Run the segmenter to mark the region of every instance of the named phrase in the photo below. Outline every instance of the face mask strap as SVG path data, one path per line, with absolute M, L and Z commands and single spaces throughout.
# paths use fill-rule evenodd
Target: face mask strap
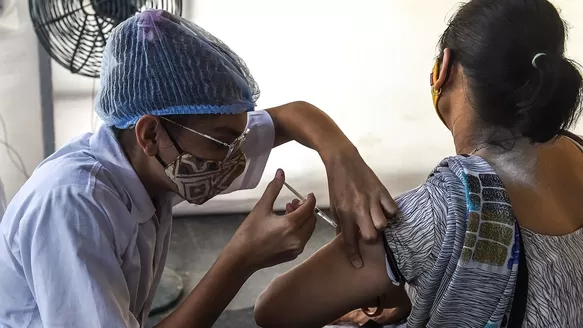
M 178 144 L 175 139 L 168 131 L 165 126 L 161 123 L 162 128 L 166 133 L 168 137 L 172 144 L 180 155 L 184 154 L 184 152 L 180 146 Z M 166 167 L 170 164 L 165 164 L 161 158 L 160 157 L 158 153 L 154 156 L 163 167 Z
M 447 125 L 444 119 L 441 115 L 439 111 L 437 106 L 439 97 L 441 95 L 443 86 L 447 83 L 450 77 L 451 72 L 453 65 L 453 54 L 451 53 L 449 62 L 445 74 L 446 74 L 442 88 L 436 89 L 434 86 L 439 78 L 439 73 L 441 72 L 439 59 L 436 59 L 432 72 L 431 77 L 431 84 L 433 100 L 435 109 L 439 117 L 443 124 L 447 126 Z

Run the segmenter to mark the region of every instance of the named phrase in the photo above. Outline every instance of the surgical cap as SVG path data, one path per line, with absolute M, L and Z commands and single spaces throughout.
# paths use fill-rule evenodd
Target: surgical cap
M 253 110 L 259 95 L 259 88 L 243 60 L 221 41 L 195 24 L 180 17 L 161 10 L 146 10 L 121 23 L 112 32 L 104 51 L 100 77 L 100 86 L 95 103 L 95 111 L 107 126 L 114 126 L 121 129 L 132 127 L 144 115 L 150 114 L 157 116 L 185 114 L 235 114 Z

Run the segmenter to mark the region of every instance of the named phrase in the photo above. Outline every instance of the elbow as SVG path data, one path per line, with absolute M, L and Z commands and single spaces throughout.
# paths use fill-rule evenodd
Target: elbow
M 286 291 L 286 286 L 289 287 L 281 276 L 274 279 L 257 299 L 255 303 L 254 314 L 254 318 L 256 325 L 262 328 L 286 328 L 309 327 L 315 327 L 306 323 L 302 316 L 297 315 L 298 312 L 290 301 L 290 293 Z
M 313 108 L 317 107 L 306 101 L 300 100 L 298 101 L 296 101 L 292 102 L 293 105 L 297 107 L 301 107 L 303 108 L 308 107 Z
M 274 309 L 268 304 L 271 303 L 266 300 L 265 292 L 263 292 L 256 301 L 254 311 L 254 318 L 257 326 L 265 328 L 275 327 L 275 319 Z
M 293 111 L 295 115 L 298 111 L 302 111 L 308 113 L 323 112 L 318 107 L 306 101 L 295 101 L 291 103 L 290 102 L 290 107 L 293 108 Z
M 261 294 L 256 301 L 254 311 L 254 318 L 257 326 L 264 328 L 270 328 L 275 327 L 282 328 L 282 323 L 281 321 L 282 317 L 282 313 L 278 310 L 277 301 L 272 298 L 272 294 L 269 287 Z

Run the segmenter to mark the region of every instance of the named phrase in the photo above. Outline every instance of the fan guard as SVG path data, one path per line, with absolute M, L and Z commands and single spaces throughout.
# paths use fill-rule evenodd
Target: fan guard
M 34 29 L 41 44 L 53 59 L 73 73 L 93 78 L 99 77 L 103 53 L 106 42 L 113 28 L 126 19 L 145 9 L 162 9 L 176 15 L 182 15 L 182 0 L 29 0 L 30 14 Z

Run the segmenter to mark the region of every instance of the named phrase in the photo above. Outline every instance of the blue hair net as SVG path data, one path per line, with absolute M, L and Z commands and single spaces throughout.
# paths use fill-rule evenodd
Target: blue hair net
M 135 125 L 139 118 L 148 114 L 159 116 L 182 114 L 235 114 L 253 110 L 259 95 L 259 89 L 244 61 L 218 39 L 195 24 L 184 19 L 161 10 L 146 10 L 123 22 L 113 30 L 104 51 L 100 80 L 100 88 L 96 97 L 95 111 L 106 125 L 124 129 Z

